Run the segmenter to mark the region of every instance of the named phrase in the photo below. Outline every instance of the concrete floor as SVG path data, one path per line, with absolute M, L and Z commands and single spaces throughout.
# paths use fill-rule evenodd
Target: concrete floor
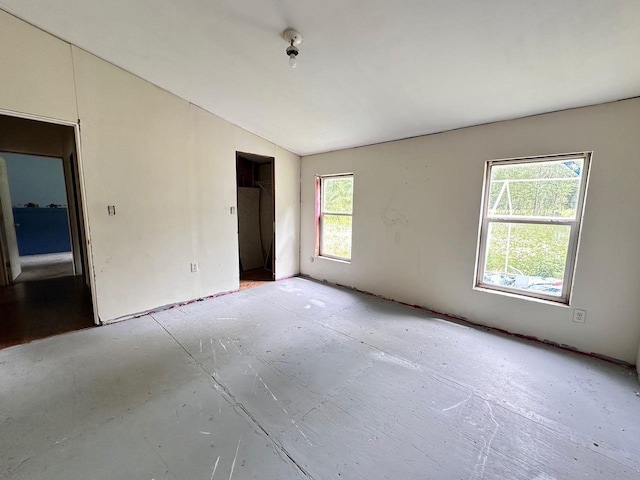
M 640 475 L 640 388 L 633 370 L 590 358 L 437 319 L 421 311 L 297 277 L 109 326 L 71 333 L 0 351 L 0 478 L 21 479 L 331 479 L 637 479 Z
M 20 261 L 22 272 L 15 280 L 14 283 L 20 283 L 30 281 L 57 278 L 74 275 L 73 262 L 73 257 L 71 252 L 61 252 L 61 253 L 21 256 Z

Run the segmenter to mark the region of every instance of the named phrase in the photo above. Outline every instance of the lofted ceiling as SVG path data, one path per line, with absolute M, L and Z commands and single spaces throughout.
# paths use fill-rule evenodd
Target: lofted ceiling
M 484 123 L 632 97 L 640 94 L 640 0 L 184 0 L 0 0 L 1 8 L 289 150 L 304 155 L 404 138 Z M 299 30 L 304 37 L 296 70 L 289 68 L 282 33 L 288 26 Z

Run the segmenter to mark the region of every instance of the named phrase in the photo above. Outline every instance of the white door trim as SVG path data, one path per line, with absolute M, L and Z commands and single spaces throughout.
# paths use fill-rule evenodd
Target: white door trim
M 94 319 L 96 326 L 101 324 L 99 317 L 96 292 L 91 241 L 91 235 L 89 226 L 83 165 L 82 160 L 79 118 L 76 122 L 37 115 L 7 110 L 0 108 L 0 115 L 8 116 L 54 124 L 73 127 L 75 136 L 77 173 L 79 178 L 79 191 L 82 214 L 82 221 L 85 234 L 85 245 L 87 260 L 88 271 L 86 273 L 89 279 Z

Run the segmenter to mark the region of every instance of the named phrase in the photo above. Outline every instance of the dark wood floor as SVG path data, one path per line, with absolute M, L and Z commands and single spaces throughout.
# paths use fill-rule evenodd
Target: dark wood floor
M 84 283 L 82 277 L 64 277 L 53 279 L 21 283 L 6 287 L 0 287 L 0 348 L 29 342 L 38 339 L 94 326 L 90 290 Z

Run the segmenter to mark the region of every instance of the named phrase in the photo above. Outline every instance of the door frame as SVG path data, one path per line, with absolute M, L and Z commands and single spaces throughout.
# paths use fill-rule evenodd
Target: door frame
M 92 250 L 90 229 L 88 219 L 88 212 L 86 198 L 86 189 L 84 177 L 80 131 L 80 118 L 75 122 L 43 116 L 7 110 L 0 108 L 0 115 L 19 118 L 53 124 L 65 126 L 73 127 L 74 131 L 75 149 L 75 161 L 77 169 L 77 173 L 79 190 L 78 193 L 82 219 L 80 227 L 84 230 L 84 249 L 86 256 L 87 271 L 85 273 L 89 281 L 94 321 L 95 325 L 101 325 L 98 312 Z M 82 236 L 80 236 L 80 242 L 82 242 Z
M 238 198 L 238 159 L 241 157 L 253 163 L 264 164 L 268 162 L 259 162 L 249 157 L 260 157 L 263 159 L 268 159 L 271 170 L 271 180 L 272 212 L 273 219 L 272 226 L 273 231 L 271 251 L 272 255 L 272 281 L 276 281 L 276 264 L 276 215 L 277 207 L 276 209 L 275 165 L 276 157 L 272 156 L 235 150 L 235 167 L 234 172 L 236 195 L 236 233 L 238 256 L 240 248 L 239 225 Z M 242 276 L 242 269 L 239 267 L 239 276 Z M 240 261 L 237 263 L 240 265 Z
M 276 281 L 276 226 L 276 197 L 275 174 L 275 156 L 271 158 L 270 162 L 271 170 L 271 189 L 273 214 L 273 228 L 272 251 L 272 277 L 273 281 Z

